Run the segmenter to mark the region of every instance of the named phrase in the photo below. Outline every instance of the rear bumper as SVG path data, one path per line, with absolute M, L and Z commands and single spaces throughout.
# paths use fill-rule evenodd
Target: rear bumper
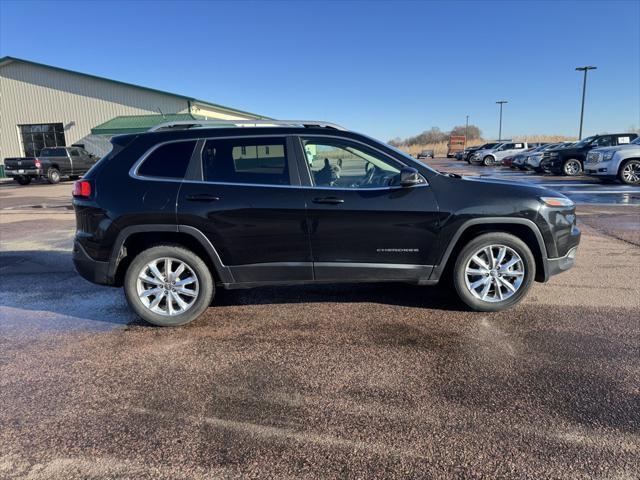
M 8 177 L 19 177 L 30 176 L 28 177 L 35 176 L 43 176 L 43 170 L 39 169 L 21 169 L 23 170 L 13 169 L 9 170 L 5 169 L 5 175 Z
M 74 241 L 73 254 L 73 261 L 76 271 L 85 279 L 93 283 L 104 285 L 113 285 L 114 283 L 113 279 L 109 277 L 109 263 L 95 260 L 89 256 L 86 251 L 78 241 Z

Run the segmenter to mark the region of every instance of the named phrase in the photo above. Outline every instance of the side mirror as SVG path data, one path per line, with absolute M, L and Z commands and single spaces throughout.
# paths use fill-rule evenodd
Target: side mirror
M 424 181 L 417 169 L 410 167 L 403 167 L 400 173 L 400 185 L 403 187 L 410 187 L 424 183 Z

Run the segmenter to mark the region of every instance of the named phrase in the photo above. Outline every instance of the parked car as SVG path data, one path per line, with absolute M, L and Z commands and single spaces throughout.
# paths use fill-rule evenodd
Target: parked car
M 524 161 L 529 153 L 535 150 L 535 148 L 529 148 L 527 150 L 509 155 L 502 160 L 502 166 L 508 166 L 513 169 L 519 169 L 524 170 Z
M 433 286 L 451 272 L 453 287 L 466 305 L 477 311 L 499 311 L 513 306 L 522 300 L 535 281 L 543 282 L 573 265 L 580 236 L 573 202 L 559 193 L 534 185 L 440 173 L 395 148 L 362 135 L 323 122 L 268 121 L 269 126 L 224 127 L 217 121 L 165 123 L 146 133 L 112 137 L 113 150 L 74 185 L 73 200 L 77 226 L 73 254 L 76 269 L 84 278 L 99 284 L 123 286 L 129 306 L 144 320 L 157 325 L 181 325 L 196 319 L 211 303 L 218 289 L 310 283 L 391 281 Z
M 417 156 L 418 159 L 426 159 L 430 158 L 433 159 L 434 157 L 434 150 L 422 150 Z
M 545 153 L 541 162 L 540 167 L 544 170 L 557 175 L 563 175 L 574 176 L 582 173 L 587 153 L 594 148 L 603 147 L 612 147 L 629 143 L 639 136 L 634 133 L 622 133 L 620 134 L 608 134 L 591 136 L 577 142 L 569 146 L 555 150 L 550 151 Z
M 478 146 L 469 147 L 464 150 L 462 160 L 466 161 L 469 163 L 471 163 L 470 159 L 472 154 L 479 150 L 491 149 L 497 146 L 503 142 L 489 142 L 482 145 Z
M 50 183 L 54 184 L 59 182 L 63 176 L 75 179 L 86 173 L 99 159 L 82 148 L 81 147 L 55 147 L 42 149 L 38 157 L 18 158 L 5 158 L 5 174 L 21 185 L 28 185 L 33 179 L 44 178 Z
M 461 150 L 463 151 L 457 151 L 454 157 L 456 160 L 462 160 L 464 156 L 465 152 L 465 150 Z
M 533 170 L 538 173 L 542 173 L 544 171 L 540 166 L 542 160 L 545 152 L 552 151 L 573 143 L 574 142 L 561 142 L 559 143 L 547 144 L 541 147 L 539 147 L 529 152 L 526 152 L 518 162 L 518 167 L 523 170 Z
M 605 181 L 611 181 L 617 179 L 626 184 L 633 185 L 640 185 L 640 136 L 629 144 L 612 147 L 597 148 L 590 151 L 587 155 L 585 162 L 585 173 L 591 176 L 595 176 Z
M 503 158 L 527 150 L 529 147 L 527 142 L 504 142 L 491 149 L 478 150 L 472 154 L 470 163 L 480 163 L 486 166 L 497 164 L 500 164 Z

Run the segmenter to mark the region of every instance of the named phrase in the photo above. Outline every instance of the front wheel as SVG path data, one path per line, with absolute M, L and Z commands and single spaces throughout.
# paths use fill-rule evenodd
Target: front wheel
M 489 156 L 485 156 L 483 160 L 483 164 L 486 166 L 490 166 L 493 161 L 493 157 Z
M 574 159 L 570 159 L 565 161 L 563 165 L 563 173 L 568 176 L 574 176 L 579 175 L 582 171 L 582 166 L 579 160 Z
M 210 304 L 215 290 L 213 279 L 208 267 L 202 259 L 189 250 L 173 245 L 163 245 L 150 248 L 137 255 L 126 271 L 124 282 L 124 292 L 129 305 L 139 317 L 148 322 L 160 326 L 178 326 L 186 324 L 194 320 L 202 314 Z
M 626 184 L 633 185 L 640 185 L 640 159 L 633 159 L 627 161 L 621 165 L 620 170 L 619 177 L 620 181 Z
M 17 176 L 19 177 L 14 177 L 14 180 L 20 185 L 27 185 L 31 183 L 31 177 L 25 176 Z
M 535 278 L 535 260 L 528 246 L 520 239 L 510 234 L 504 233 L 488 233 L 479 236 L 467 244 L 460 253 L 456 261 L 453 273 L 455 289 L 463 302 L 474 310 L 488 312 L 499 311 L 512 307 L 522 300 L 530 288 Z

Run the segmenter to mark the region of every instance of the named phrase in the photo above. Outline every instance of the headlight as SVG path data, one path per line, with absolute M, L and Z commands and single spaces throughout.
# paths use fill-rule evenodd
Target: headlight
M 556 152 L 550 152 L 549 155 L 549 157 L 553 158 L 558 157 L 559 154 Z
M 555 207 L 570 207 L 574 206 L 574 202 L 569 199 L 565 197 L 540 197 L 541 201 L 548 206 Z
M 602 156 L 603 161 L 607 161 L 612 159 L 611 158 L 615 155 L 615 151 L 605 151 L 603 154 L 603 158 Z

